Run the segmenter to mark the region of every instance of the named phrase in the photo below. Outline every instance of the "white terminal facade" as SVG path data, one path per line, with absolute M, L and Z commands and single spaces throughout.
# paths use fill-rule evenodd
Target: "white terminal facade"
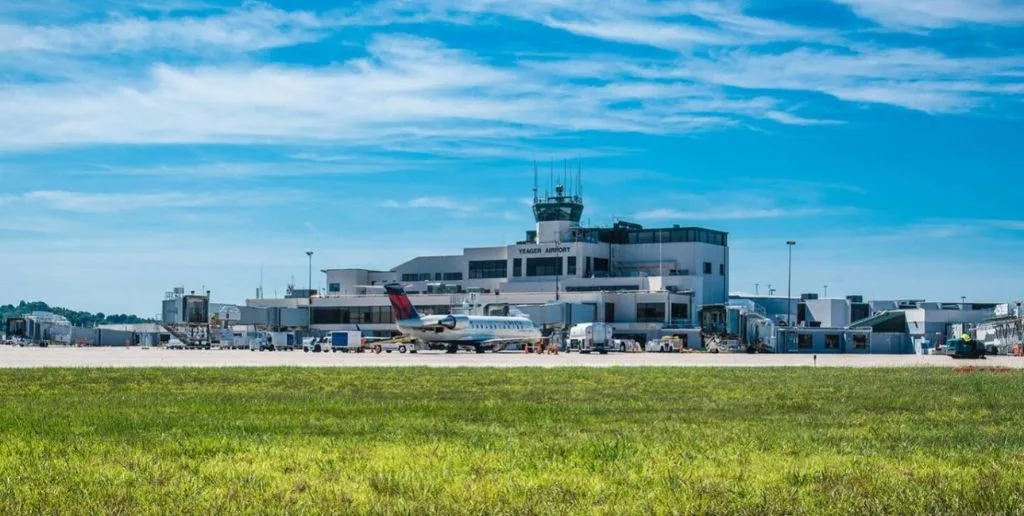
M 388 335 L 395 331 L 387 297 L 373 287 L 395 282 L 403 284 L 417 309 L 426 315 L 461 310 L 468 304 L 485 313 L 501 314 L 514 307 L 526 312 L 539 324 L 555 329 L 579 322 L 609 322 L 617 335 L 649 340 L 674 329 L 695 327 L 701 305 L 728 302 L 729 255 L 728 236 L 725 232 L 695 227 L 644 228 L 640 225 L 617 221 L 612 228 L 584 228 L 580 224 L 584 208 L 582 195 L 569 193 L 559 184 L 552 195 L 538 197 L 535 192 L 533 207 L 536 224 L 523 241 L 500 247 L 466 248 L 460 255 L 416 257 L 386 272 L 361 269 L 325 269 L 327 290 L 312 299 L 312 328 L 326 330 L 359 329 L 369 334 Z M 279 300 L 249 300 L 249 306 L 306 306 L 307 298 Z M 540 322 L 533 314 L 543 312 Z

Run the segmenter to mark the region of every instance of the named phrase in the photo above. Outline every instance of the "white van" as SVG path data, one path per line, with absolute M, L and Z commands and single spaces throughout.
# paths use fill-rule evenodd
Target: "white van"
M 615 346 L 613 335 L 613 328 L 609 325 L 605 323 L 584 323 L 573 326 L 570 330 L 569 335 L 569 350 L 578 350 L 582 353 L 588 353 L 596 351 L 601 354 L 605 354 L 610 350 L 618 350 Z
M 296 334 L 293 332 L 262 332 L 259 337 L 252 340 L 250 344 L 250 350 L 255 351 L 282 351 L 286 350 L 290 351 L 296 349 Z

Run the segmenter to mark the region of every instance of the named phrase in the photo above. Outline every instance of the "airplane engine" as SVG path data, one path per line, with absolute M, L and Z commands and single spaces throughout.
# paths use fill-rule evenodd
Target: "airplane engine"
M 449 315 L 440 320 L 439 324 L 448 330 L 457 331 L 469 328 L 469 320 L 467 316 Z

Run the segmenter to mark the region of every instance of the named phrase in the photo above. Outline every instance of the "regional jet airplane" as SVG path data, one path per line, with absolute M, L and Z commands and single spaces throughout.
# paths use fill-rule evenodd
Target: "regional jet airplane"
M 499 350 L 510 344 L 537 344 L 542 338 L 541 331 L 526 317 L 507 317 L 460 315 L 436 315 L 420 316 L 400 284 L 389 284 L 384 287 L 388 295 L 395 321 L 400 332 L 417 339 L 430 346 L 440 345 L 445 347 L 448 353 L 455 353 L 460 346 L 472 347 L 477 353 L 483 353 L 485 349 Z

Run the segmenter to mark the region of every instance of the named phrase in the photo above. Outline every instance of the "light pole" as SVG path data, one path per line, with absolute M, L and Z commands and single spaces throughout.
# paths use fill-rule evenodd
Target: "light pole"
M 824 292 L 823 297 L 825 298 L 829 297 L 827 296 L 828 284 L 824 285 Z
M 788 312 L 787 315 L 787 326 L 792 327 L 792 316 L 793 312 L 792 301 L 792 254 L 793 248 L 796 244 L 796 242 L 791 240 L 786 242 L 789 249 L 789 264 L 787 298 L 788 298 L 787 307 Z
M 312 301 L 313 295 L 311 287 L 312 265 L 312 257 L 314 253 L 313 251 L 307 251 L 306 254 L 309 260 L 309 267 L 307 289 L 308 298 L 307 311 L 307 327 L 311 332 L 312 310 Z

